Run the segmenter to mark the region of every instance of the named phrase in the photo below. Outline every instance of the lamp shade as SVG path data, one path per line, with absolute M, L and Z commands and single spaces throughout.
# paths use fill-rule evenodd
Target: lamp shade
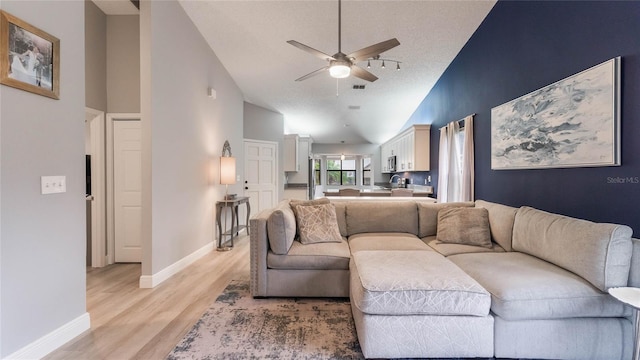
M 225 185 L 230 185 L 236 183 L 236 161 L 235 157 L 229 157 L 220 157 L 220 184 Z

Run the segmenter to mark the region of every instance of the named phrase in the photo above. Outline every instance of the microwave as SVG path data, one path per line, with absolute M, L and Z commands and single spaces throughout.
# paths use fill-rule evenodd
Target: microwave
M 388 159 L 388 164 L 387 168 L 389 172 L 395 172 L 396 170 L 396 156 L 390 156 Z

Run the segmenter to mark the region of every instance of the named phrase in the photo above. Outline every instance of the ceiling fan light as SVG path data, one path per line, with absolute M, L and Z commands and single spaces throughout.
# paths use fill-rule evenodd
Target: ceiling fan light
M 336 78 L 345 78 L 349 76 L 350 74 L 350 67 L 346 65 L 342 64 L 335 64 L 331 66 L 329 70 L 331 77 Z

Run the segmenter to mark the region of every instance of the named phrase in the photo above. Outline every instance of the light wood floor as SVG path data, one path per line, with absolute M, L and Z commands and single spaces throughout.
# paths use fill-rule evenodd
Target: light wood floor
M 232 279 L 249 279 L 249 240 L 246 235 L 235 240 L 235 248 L 228 252 L 213 251 L 184 270 L 152 289 L 140 289 L 138 285 L 141 272 L 140 264 L 119 264 L 101 268 L 89 268 L 87 272 L 87 307 L 91 320 L 91 329 L 51 354 L 45 358 L 49 360 L 66 359 L 163 359 L 191 328 Z

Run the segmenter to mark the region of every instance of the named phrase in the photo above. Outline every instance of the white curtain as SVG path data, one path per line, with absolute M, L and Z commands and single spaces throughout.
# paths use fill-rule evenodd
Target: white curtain
M 474 153 L 473 130 L 473 114 L 464 119 L 464 128 L 460 130 L 460 125 L 458 121 L 452 122 L 440 129 L 439 160 L 439 175 L 437 196 L 438 202 L 472 201 L 475 199 L 474 188 Z

